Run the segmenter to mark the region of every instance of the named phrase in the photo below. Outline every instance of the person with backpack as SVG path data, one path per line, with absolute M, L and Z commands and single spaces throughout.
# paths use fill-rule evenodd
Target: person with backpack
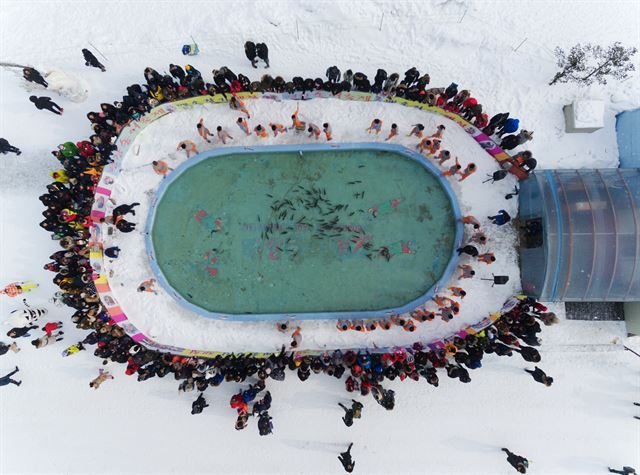
M 30 67 L 24 67 L 23 70 L 23 76 L 25 80 L 41 85 L 46 88 L 48 87 L 48 84 L 39 71 L 34 68 Z
M 53 102 L 51 98 L 46 96 L 39 97 L 35 96 L 30 96 L 29 100 L 33 103 L 38 110 L 46 109 L 55 114 L 60 115 L 64 112 L 64 109 L 62 108 L 54 102 Z
M 326 76 L 329 82 L 329 83 L 334 84 L 338 83 L 340 81 L 341 73 L 337 66 L 333 65 L 335 66 L 330 66 L 326 71 Z
M 350 443 L 346 452 L 341 452 L 338 458 L 342 465 L 345 471 L 349 473 L 353 472 L 355 465 L 355 461 L 353 461 L 351 454 L 351 450 L 354 443 Z
M 245 54 L 247 58 L 251 63 L 253 68 L 257 68 L 257 56 L 256 47 L 255 43 L 254 43 L 250 41 L 246 41 L 244 47 Z
M 270 66 L 269 64 L 268 49 L 267 45 L 264 43 L 258 43 L 256 46 L 256 51 L 258 58 L 262 59 L 265 63 L 267 68 L 271 67 Z
M 85 48 L 86 49 L 82 49 L 83 56 L 85 60 L 85 65 L 87 66 L 94 67 L 99 69 L 103 72 L 107 71 L 106 70 L 105 66 L 101 64 L 92 52 Z

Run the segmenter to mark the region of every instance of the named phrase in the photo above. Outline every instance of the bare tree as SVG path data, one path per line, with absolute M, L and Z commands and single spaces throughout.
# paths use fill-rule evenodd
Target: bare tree
M 636 70 L 630 59 L 637 51 L 636 47 L 625 48 L 620 42 L 616 42 L 606 48 L 588 43 L 584 45 L 578 44 L 572 47 L 567 54 L 562 48 L 556 47 L 555 52 L 558 66 L 563 69 L 557 73 L 549 84 L 573 82 L 585 85 L 589 85 L 595 82 L 606 85 L 608 76 L 617 79 L 623 79 L 627 77 L 628 72 Z

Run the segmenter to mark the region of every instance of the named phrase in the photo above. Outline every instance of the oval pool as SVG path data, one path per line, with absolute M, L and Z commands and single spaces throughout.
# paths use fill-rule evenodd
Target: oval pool
M 159 282 L 174 298 L 189 309 L 207 317 L 239 320 L 349 318 L 373 318 L 409 311 L 431 297 L 435 289 L 449 280 L 456 264 L 455 250 L 462 240 L 462 227 L 455 195 L 436 167 L 418 154 L 398 145 L 368 143 L 364 144 L 267 146 L 251 148 L 224 148 L 204 152 L 184 162 L 161 183 L 147 221 L 147 250 Z

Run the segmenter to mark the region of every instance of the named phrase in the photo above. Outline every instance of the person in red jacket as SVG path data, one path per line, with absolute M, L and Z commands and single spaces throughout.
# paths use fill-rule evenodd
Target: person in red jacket
M 248 411 L 248 406 L 243 397 L 241 392 L 232 396 L 230 403 L 231 408 L 236 409 L 239 414 L 246 414 Z
M 62 322 L 58 321 L 60 322 L 49 322 L 41 328 L 45 332 L 48 337 L 52 336 L 52 332 L 62 327 Z
M 472 121 L 473 125 L 478 128 L 481 129 L 485 128 L 488 124 L 488 115 L 483 113 L 484 114 L 476 115 Z

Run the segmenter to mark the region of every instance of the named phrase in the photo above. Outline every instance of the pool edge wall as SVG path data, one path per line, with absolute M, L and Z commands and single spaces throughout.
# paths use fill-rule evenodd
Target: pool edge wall
M 195 155 L 181 164 L 162 181 L 151 202 L 145 225 L 145 245 L 150 264 L 157 280 L 165 291 L 183 307 L 205 318 L 241 321 L 273 321 L 289 319 L 308 320 L 335 319 L 368 319 L 383 318 L 412 311 L 435 295 L 435 291 L 450 279 L 455 269 L 458 259 L 456 249 L 461 245 L 463 237 L 463 228 L 461 213 L 456 196 L 450 184 L 443 176 L 440 170 L 418 153 L 400 145 L 364 142 L 362 143 L 269 145 L 253 147 L 229 147 L 214 149 Z M 183 173 L 198 163 L 213 157 L 234 154 L 246 154 L 258 151 L 279 152 L 316 151 L 333 150 L 366 150 L 387 151 L 400 154 L 422 166 L 437 179 L 449 200 L 453 213 L 455 233 L 448 263 L 440 277 L 424 294 L 400 307 L 371 311 L 322 312 L 302 313 L 234 314 L 209 311 L 188 301 L 172 287 L 157 263 L 152 236 L 152 231 L 158 204 L 167 188 Z

